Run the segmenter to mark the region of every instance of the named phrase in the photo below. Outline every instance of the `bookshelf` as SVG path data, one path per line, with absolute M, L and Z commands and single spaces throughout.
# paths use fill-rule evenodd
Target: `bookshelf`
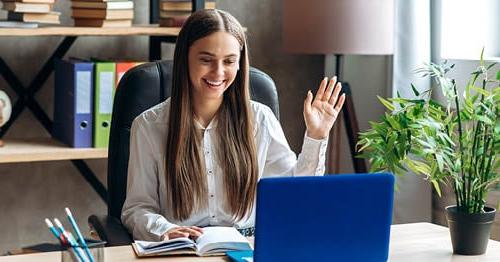
M 106 158 L 108 154 L 108 150 L 99 148 L 71 148 L 52 138 L 31 138 L 27 139 L 8 139 L 4 140 L 5 146 L 0 149 L 0 163 L 13 163 L 22 162 L 45 161 L 70 160 L 77 159 L 91 159 Z
M 55 48 L 52 54 L 35 75 L 29 85 L 24 86 L 22 82 L 0 56 L 0 75 L 11 89 L 15 91 L 17 97 L 13 106 L 11 118 L 0 130 L 0 138 L 2 138 L 10 127 L 17 119 L 25 108 L 29 109 L 35 117 L 50 134 L 52 129 L 52 121 L 44 111 L 35 98 L 35 94 L 39 91 L 54 70 L 54 60 L 63 58 L 78 37 L 96 36 L 105 38 L 111 36 L 145 36 L 149 38 L 149 60 L 152 61 L 161 59 L 161 43 L 175 43 L 180 28 L 157 27 L 159 17 L 159 0 L 150 0 L 149 25 L 135 25 L 131 27 L 117 28 L 78 27 L 62 26 L 45 26 L 37 28 L 0 28 L 0 37 L 24 37 L 59 36 L 63 38 L 59 45 Z M 98 194 L 105 203 L 107 203 L 107 190 L 83 160 L 88 159 L 107 158 L 108 149 L 85 148 L 85 149 L 68 147 L 49 137 L 44 138 L 35 138 L 11 140 L 4 140 L 5 146 L 0 148 L 0 163 L 11 163 L 41 161 L 53 161 L 70 160 L 84 178 Z M 192 0 L 192 7 L 193 11 L 204 8 L 205 0 Z
M 23 36 L 138 36 L 142 35 L 149 36 L 177 36 L 181 28 L 165 27 L 159 27 L 156 25 L 136 25 L 131 27 L 113 28 L 80 27 L 75 29 L 75 27 L 53 26 L 34 28 L 0 28 L 0 36 L 10 37 Z

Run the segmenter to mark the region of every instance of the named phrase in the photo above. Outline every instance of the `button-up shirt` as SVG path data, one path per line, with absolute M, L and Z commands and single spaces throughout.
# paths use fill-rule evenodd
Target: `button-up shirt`
M 202 158 L 205 163 L 208 191 L 208 205 L 204 208 L 193 212 L 187 220 L 179 221 L 173 218 L 167 192 L 165 177 L 165 149 L 170 108 L 170 99 L 144 112 L 133 121 L 131 129 L 130 150 L 126 199 L 122 211 L 122 222 L 132 234 L 135 239 L 159 241 L 166 232 L 176 226 L 233 226 L 237 228 L 245 228 L 254 226 L 255 216 L 255 204 L 251 213 L 239 221 L 235 221 L 232 214 L 227 209 L 223 183 L 223 171 L 216 160 L 215 144 L 216 138 L 216 119 L 212 120 L 205 129 L 197 122 L 197 127 L 202 129 L 203 139 L 201 146 Z M 254 134 L 256 146 L 258 169 L 258 177 L 295 176 L 323 175 L 325 167 L 325 155 L 328 138 L 321 140 L 316 140 L 305 135 L 301 154 L 297 157 L 290 148 L 280 125 L 270 108 L 260 103 L 252 101 L 251 106 L 254 119 Z

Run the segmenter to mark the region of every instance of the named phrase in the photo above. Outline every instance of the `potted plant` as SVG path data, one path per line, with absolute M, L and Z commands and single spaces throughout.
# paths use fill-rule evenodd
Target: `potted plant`
M 429 63 L 416 72 L 431 76 L 443 93 L 446 101 L 442 104 L 432 99 L 432 89 L 419 93 L 415 87 L 411 85 L 416 98 L 408 99 L 400 97 L 385 99 L 379 97 L 380 102 L 391 112 L 386 112 L 379 122 L 370 122 L 371 128 L 365 132 L 361 132 L 358 147 L 361 157 L 370 160 L 372 172 L 389 171 L 401 176 L 409 171 L 422 175 L 432 184 L 437 194 L 441 196 L 440 186 L 449 185 L 454 189 L 456 205 L 447 207 L 446 212 L 454 253 L 458 254 L 475 255 L 485 253 L 496 209 L 484 205 L 490 188 L 500 181 L 498 154 L 500 150 L 500 70 L 494 72 L 495 64 L 485 66 L 482 52 L 479 64 L 466 85 L 463 94 L 459 94 L 455 80 L 447 77 L 446 73 L 455 66 L 446 63 L 440 64 Z M 496 74 L 490 79 L 491 71 Z

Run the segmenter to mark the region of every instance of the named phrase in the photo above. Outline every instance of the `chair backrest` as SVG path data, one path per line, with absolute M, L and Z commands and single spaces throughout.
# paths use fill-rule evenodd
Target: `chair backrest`
M 108 174 L 107 178 L 108 194 L 108 215 L 120 219 L 122 208 L 126 195 L 127 173 L 128 168 L 130 128 L 133 120 L 144 111 L 163 101 L 171 95 L 172 69 L 172 61 L 159 61 L 140 65 L 128 71 L 122 78 L 116 91 L 114 100 L 110 136 L 108 154 Z M 250 68 L 250 83 L 252 100 L 257 101 L 269 106 L 279 120 L 279 108 L 277 91 L 273 81 L 266 73 L 254 68 Z

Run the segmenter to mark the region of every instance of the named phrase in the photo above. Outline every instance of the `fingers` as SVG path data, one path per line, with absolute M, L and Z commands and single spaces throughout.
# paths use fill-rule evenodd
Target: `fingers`
M 311 112 L 311 105 L 313 98 L 312 92 L 309 90 L 307 94 L 306 98 L 304 102 L 304 114 L 310 114 Z
M 192 227 L 177 227 L 170 230 L 164 235 L 164 240 L 165 240 L 184 237 L 186 238 L 191 237 L 196 239 L 197 238 L 203 234 L 203 229 L 195 226 L 190 226 Z
M 325 92 L 325 90 L 327 86 L 327 82 L 328 78 L 326 77 L 324 77 L 320 84 L 319 90 L 318 88 L 315 98 L 316 99 L 322 99 L 323 96 Z
M 183 232 L 189 233 L 189 235 L 194 237 L 198 237 L 202 235 L 202 234 L 203 233 L 198 230 L 196 230 L 191 227 L 187 227 L 183 229 Z
M 340 112 L 340 110 L 341 110 L 345 100 L 345 94 L 342 94 L 338 100 L 336 106 L 334 106 L 330 104 L 324 104 L 324 110 L 329 114 L 336 118 Z
M 342 108 L 345 101 L 345 93 L 341 95 L 338 101 L 336 107 L 335 105 L 335 110 L 339 113 Z
M 197 230 L 193 229 L 189 227 L 182 227 L 177 231 L 175 231 L 183 236 L 181 237 L 187 237 L 195 239 L 202 235 L 202 233 Z
M 189 237 L 189 233 L 185 233 L 177 231 L 175 232 L 173 232 L 168 234 L 168 238 L 166 240 L 178 238 L 187 238 Z
M 333 90 L 336 85 L 335 85 L 337 82 L 337 77 L 333 77 L 328 81 L 328 85 L 324 94 L 322 98 L 320 99 L 323 101 L 329 101 L 329 100 L 332 95 Z
M 203 228 L 202 228 L 195 226 L 191 226 L 190 228 L 195 230 L 201 233 L 203 233 Z
M 333 106 L 334 105 L 336 104 L 337 100 L 338 97 L 342 89 L 342 86 L 340 82 L 337 82 L 335 86 L 335 90 L 334 88 L 333 93 L 329 98 L 328 103 Z

